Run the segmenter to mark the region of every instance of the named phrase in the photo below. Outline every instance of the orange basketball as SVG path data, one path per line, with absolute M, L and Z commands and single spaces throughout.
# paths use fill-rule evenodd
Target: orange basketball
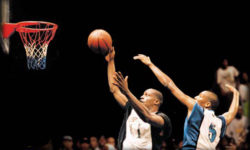
M 90 49 L 96 53 L 100 53 L 104 55 L 106 55 L 108 52 L 110 48 L 111 50 L 112 46 L 112 39 L 109 33 L 106 31 L 102 29 L 97 29 L 93 31 L 92 31 L 89 36 L 88 39 L 88 46 Z

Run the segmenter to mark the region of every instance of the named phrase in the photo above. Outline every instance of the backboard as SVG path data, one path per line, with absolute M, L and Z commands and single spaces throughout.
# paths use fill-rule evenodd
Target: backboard
M 6 38 L 6 39 L 3 38 L 2 33 L 2 27 L 3 23 L 9 23 L 10 19 L 10 0 L 1 0 L 0 3 L 0 14 L 1 12 L 0 19 L 0 42 L 2 49 L 4 53 L 9 54 L 9 39 Z

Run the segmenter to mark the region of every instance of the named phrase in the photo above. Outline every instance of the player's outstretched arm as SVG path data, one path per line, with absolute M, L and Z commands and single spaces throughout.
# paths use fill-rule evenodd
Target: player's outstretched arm
M 108 82 L 110 90 L 110 91 L 113 95 L 116 100 L 121 106 L 121 107 L 125 107 L 126 104 L 128 100 L 127 99 L 125 95 L 121 93 L 120 89 L 111 83 L 115 83 L 114 82 L 113 76 L 115 72 L 115 64 L 114 60 L 115 56 L 115 53 L 114 46 L 110 51 L 108 55 L 105 58 L 108 63 L 107 70 L 108 78 Z
M 233 120 L 237 113 L 239 104 L 239 93 L 233 86 L 226 84 L 226 87 L 230 89 L 231 92 L 233 92 L 233 99 L 230 106 L 229 111 L 223 114 L 224 118 L 225 118 L 226 122 L 227 125 L 231 123 L 232 119 Z
M 125 77 L 125 80 L 123 76 L 120 71 L 119 73 L 115 73 L 114 77 L 115 83 L 112 83 L 115 85 L 125 94 L 128 99 L 128 100 L 132 106 L 141 118 L 142 120 L 151 124 L 154 126 L 159 127 L 163 127 L 164 125 L 164 121 L 162 117 L 154 113 L 151 113 L 146 106 L 135 97 L 130 91 L 128 87 L 128 76 Z
M 169 76 L 168 76 L 164 73 L 156 66 L 151 62 L 150 57 L 146 56 L 142 54 L 138 54 L 138 55 L 134 57 L 134 60 L 139 60 L 150 68 L 154 74 L 163 86 L 167 87 L 172 93 L 175 97 L 185 105 L 187 106 L 188 110 L 192 110 L 195 103 L 194 99 L 183 93 L 175 84 Z

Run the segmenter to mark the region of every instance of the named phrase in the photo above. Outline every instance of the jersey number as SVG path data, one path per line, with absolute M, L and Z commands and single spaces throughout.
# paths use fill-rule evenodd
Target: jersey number
M 216 135 L 216 130 L 214 129 L 215 127 L 215 125 L 211 124 L 210 123 L 208 136 L 211 143 L 214 142 Z

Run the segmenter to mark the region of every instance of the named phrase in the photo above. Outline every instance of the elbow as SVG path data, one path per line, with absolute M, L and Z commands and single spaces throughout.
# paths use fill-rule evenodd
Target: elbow
M 171 91 L 171 87 L 170 86 L 169 87 L 170 83 L 167 79 L 163 79 L 162 83 L 164 87 L 169 88 Z
M 168 87 L 168 82 L 165 78 L 164 80 L 163 78 L 162 83 L 164 87 Z
M 173 82 L 174 81 L 169 81 L 166 79 L 165 78 L 162 82 L 163 86 L 167 88 L 172 92 L 173 92 L 175 85 Z

